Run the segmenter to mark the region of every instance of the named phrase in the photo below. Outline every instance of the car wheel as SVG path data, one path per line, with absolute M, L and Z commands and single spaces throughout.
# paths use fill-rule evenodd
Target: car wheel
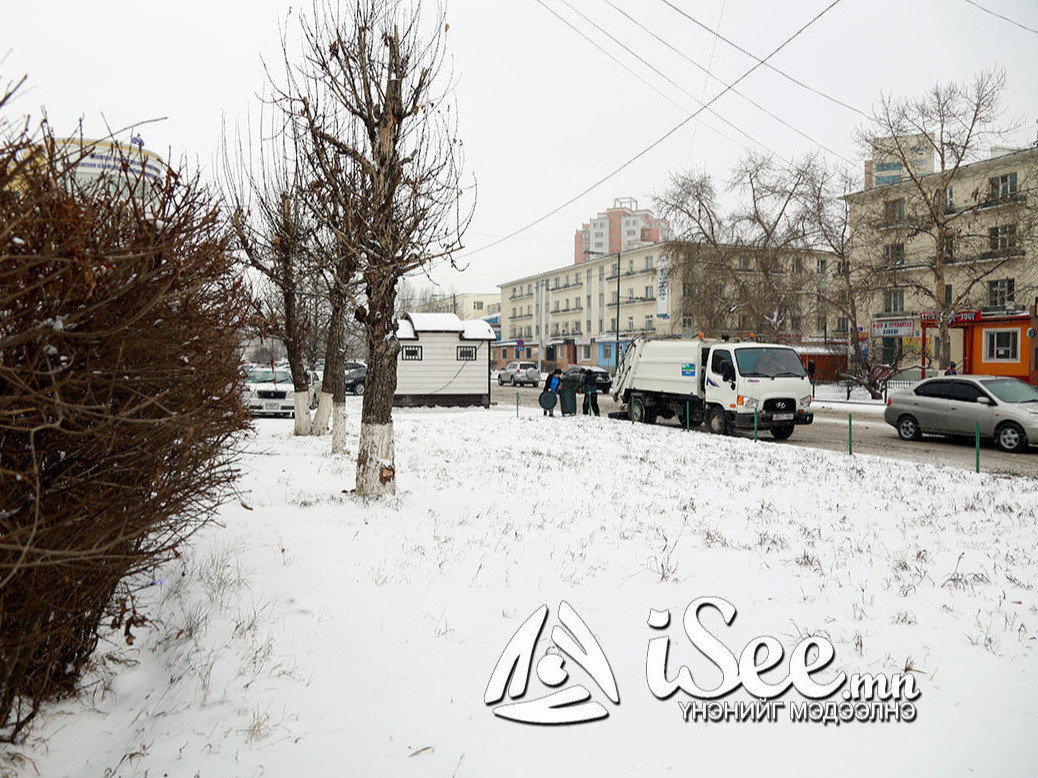
M 539 386 L 539 382 L 536 382 L 536 381 L 532 383 L 532 387 L 535 388 L 536 388 Z
M 908 440 L 917 441 L 922 438 L 922 433 L 917 421 L 913 416 L 905 415 L 898 419 L 897 430 L 899 435 L 902 440 Z
M 362 383 L 358 383 L 353 390 L 355 395 L 363 395 L 365 391 L 365 385 Z
M 630 416 L 632 421 L 638 423 L 644 423 L 646 420 L 646 411 L 644 399 L 640 397 L 635 397 L 631 399 L 630 410 Z
M 777 440 L 786 440 L 794 433 L 794 426 L 792 425 L 772 428 L 770 431 L 771 435 Z
M 510 377 L 510 385 L 513 387 L 517 386 L 516 385 L 516 379 L 514 375 Z
M 708 429 L 711 434 L 724 434 L 727 426 L 724 409 L 714 407 L 709 410 L 706 421 Z
M 498 378 L 498 382 L 499 386 L 503 386 L 504 384 L 503 377 L 499 374 Z
M 995 438 L 995 443 L 1001 450 L 1012 453 L 1020 453 L 1026 450 L 1028 446 L 1027 436 L 1019 425 L 1010 422 L 1003 425 L 996 431 Z

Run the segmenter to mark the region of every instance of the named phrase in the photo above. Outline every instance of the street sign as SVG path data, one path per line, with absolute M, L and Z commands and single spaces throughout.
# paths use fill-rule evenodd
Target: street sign
M 517 347 L 521 349 L 525 347 L 525 341 L 522 339 L 518 339 L 517 342 Z

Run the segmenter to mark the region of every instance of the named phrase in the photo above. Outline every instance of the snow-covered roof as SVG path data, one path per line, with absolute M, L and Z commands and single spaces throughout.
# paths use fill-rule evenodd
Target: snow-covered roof
M 495 335 L 493 329 L 489 323 L 481 319 L 463 321 L 464 329 L 462 333 L 461 338 L 465 340 L 495 340 Z
M 396 335 L 398 340 L 413 340 L 417 338 L 414 328 L 411 322 L 404 318 L 398 320 L 398 326 Z
M 461 340 L 488 340 L 492 341 L 496 339 L 493 329 L 485 320 L 462 320 L 453 313 L 405 313 L 398 321 L 397 340 L 416 340 L 422 332 L 433 332 L 456 333 Z

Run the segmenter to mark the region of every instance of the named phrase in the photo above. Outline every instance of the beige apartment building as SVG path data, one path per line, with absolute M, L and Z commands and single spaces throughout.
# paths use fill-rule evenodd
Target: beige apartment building
M 564 266 L 540 273 L 515 279 L 501 285 L 501 341 L 495 345 L 495 362 L 499 367 L 516 358 L 540 362 L 543 368 L 575 364 L 615 366 L 617 342 L 621 349 L 637 335 L 670 334 L 674 331 L 666 260 L 663 255 L 664 244 L 653 244 Z
M 1012 375 L 1035 382 L 1035 311 L 1038 277 L 1035 248 L 1038 171 L 1038 147 L 1015 151 L 994 148 L 992 157 L 963 166 L 953 173 L 937 171 L 912 178 L 907 174 L 847 196 L 852 229 L 851 248 L 852 265 L 875 268 L 873 294 L 865 295 L 872 320 L 872 334 L 886 351 L 894 352 L 899 345 L 912 352 L 914 362 L 930 368 L 940 361 L 936 346 L 939 322 L 943 316 L 950 328 L 949 358 L 972 373 Z
M 499 293 L 490 292 L 488 293 L 452 293 L 441 295 L 422 303 L 413 306 L 413 312 L 453 313 L 463 320 L 470 320 L 481 319 L 499 313 L 501 300 Z

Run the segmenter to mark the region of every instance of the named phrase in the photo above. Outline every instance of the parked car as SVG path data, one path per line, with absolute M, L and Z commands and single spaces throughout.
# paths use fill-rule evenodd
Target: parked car
M 598 392 L 607 393 L 611 390 L 612 384 L 612 379 L 609 373 L 604 369 L 597 366 L 579 365 L 571 365 L 563 374 L 563 380 L 568 383 L 575 380 L 577 386 L 581 386 L 583 381 L 582 376 L 585 371 L 590 371 L 594 373 Z
M 294 386 L 291 373 L 287 368 L 278 368 L 245 366 L 246 384 L 244 402 L 246 409 L 254 416 L 265 415 L 294 417 Z M 312 409 L 317 407 L 321 383 L 318 375 L 313 371 L 306 371 L 308 386 L 308 405 Z
M 979 424 L 981 438 L 994 441 L 1002 451 L 1025 452 L 1031 442 L 1038 443 L 1038 390 L 1016 378 L 971 375 L 937 377 L 924 380 L 908 391 L 894 394 L 889 397 L 884 413 L 884 419 L 896 429 L 903 440 L 918 440 L 925 434 L 973 437 Z
M 345 386 L 347 391 L 357 395 L 363 395 L 365 390 L 367 368 L 362 364 L 347 370 L 345 378 Z M 346 363 L 349 364 L 357 364 L 355 363 Z
M 499 387 L 507 383 L 513 386 L 521 384 L 529 384 L 536 388 L 539 384 L 540 380 L 540 373 L 535 363 L 514 361 L 509 363 L 506 367 L 499 372 L 498 379 Z

